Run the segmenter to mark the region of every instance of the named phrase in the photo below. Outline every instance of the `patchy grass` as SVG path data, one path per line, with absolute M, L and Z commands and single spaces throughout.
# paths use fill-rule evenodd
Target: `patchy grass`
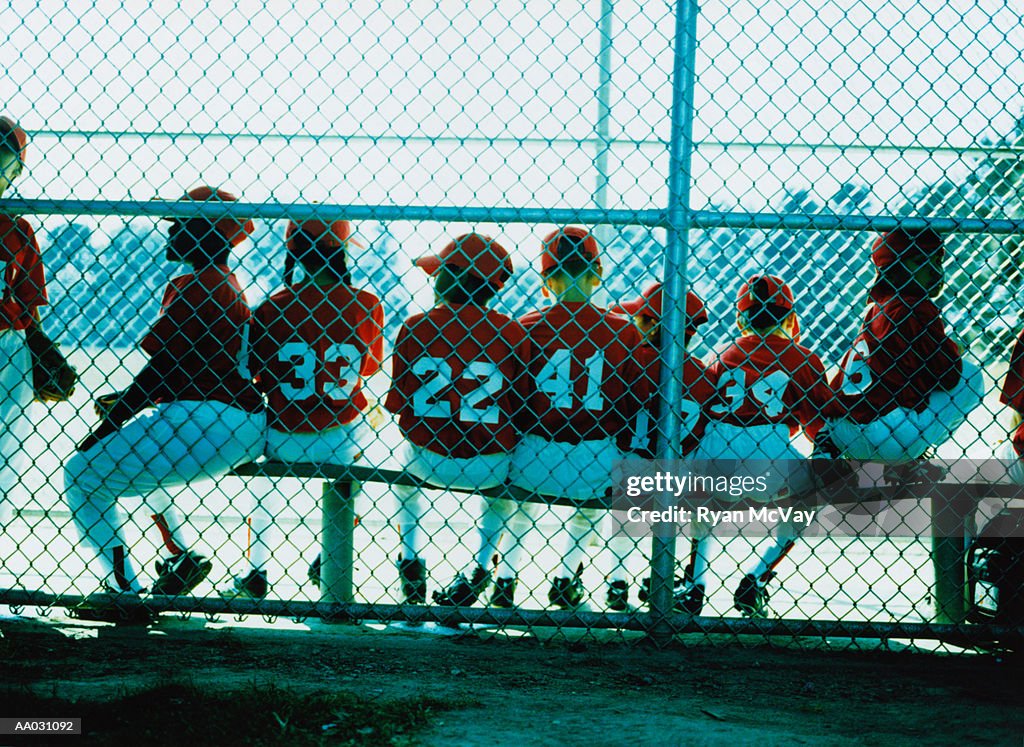
M 414 745 L 416 733 L 429 725 L 437 713 L 473 705 L 469 702 L 420 697 L 398 699 L 366 698 L 348 693 L 299 693 L 273 685 L 218 692 L 190 684 L 168 683 L 98 702 L 82 698 L 72 701 L 57 697 L 42 696 L 26 690 L 11 690 L 0 694 L 4 715 L 27 717 L 81 717 L 87 744 L 106 745 L 163 745 L 183 747 L 246 745 L 260 746 L 285 745 Z M 43 744 L 46 738 L 14 738 L 14 743 Z M 48 739 L 74 742 L 76 738 L 63 736 Z

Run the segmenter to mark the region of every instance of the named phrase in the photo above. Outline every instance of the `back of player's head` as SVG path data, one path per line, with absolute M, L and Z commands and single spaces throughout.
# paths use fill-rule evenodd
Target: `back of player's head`
M 285 278 L 286 282 L 292 282 L 295 267 L 298 262 L 310 273 L 326 273 L 339 282 L 351 285 L 352 279 L 348 264 L 347 248 L 349 244 L 362 248 L 352 237 L 353 232 L 351 224 L 348 220 L 339 220 L 331 222 L 316 220 L 309 220 L 298 223 L 290 220 L 286 233 L 286 261 Z
M 663 283 L 657 282 L 651 285 L 638 297 L 618 304 L 608 310 L 612 313 L 644 318 L 660 324 L 662 315 L 663 297 Z M 687 291 L 685 305 L 685 323 L 684 334 L 687 341 L 697 332 L 699 327 L 708 321 L 708 316 L 704 303 L 694 291 Z
M 791 289 L 780 277 L 769 275 L 754 275 L 741 288 L 737 298 L 737 310 L 740 317 L 753 331 L 760 333 L 766 333 L 780 326 L 794 311 L 794 298 Z
M 560 276 L 571 278 L 578 278 L 588 274 L 599 276 L 602 268 L 599 248 L 595 237 L 583 227 L 570 226 L 557 229 L 546 236 L 542 243 L 542 252 L 540 262 L 541 275 L 545 278 Z
M 931 229 L 910 230 L 904 227 L 899 227 L 879 236 L 872 245 L 871 257 L 878 274 L 874 288 L 875 292 L 892 293 L 901 293 L 909 295 L 933 295 L 941 289 L 944 255 L 943 236 Z
M 414 263 L 435 279 L 435 291 L 439 298 L 452 304 L 469 303 L 485 306 L 503 286 L 513 273 L 511 257 L 505 248 L 491 237 L 474 232 L 458 236 L 451 241 L 438 253 L 417 258 Z
M 4 164 L 13 157 L 17 159 L 21 165 L 25 166 L 28 141 L 27 133 L 13 120 L 5 116 L 0 116 L 0 158 Z
M 170 241 L 177 259 L 194 264 L 225 264 L 230 254 L 230 250 L 250 236 L 254 231 L 253 220 L 228 217 L 214 218 L 197 217 L 184 219 L 166 218 L 173 222 L 170 234 Z M 215 204 L 237 201 L 237 197 L 229 192 L 204 185 L 191 190 L 182 199 L 188 201 Z

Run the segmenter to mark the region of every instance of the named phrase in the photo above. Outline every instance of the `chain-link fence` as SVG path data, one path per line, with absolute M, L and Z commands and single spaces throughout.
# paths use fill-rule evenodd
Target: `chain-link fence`
M 87 6 L 15 3 L 3 11 L 1 87 L 4 113 L 0 206 L 6 269 L 0 340 L 5 347 L 0 603 L 68 608 L 80 618 L 146 620 L 167 611 L 616 628 L 656 632 L 737 632 L 1015 641 L 1024 621 L 1024 523 L 1019 495 L 1024 351 L 1013 352 L 1021 322 L 1021 17 L 1003 3 L 917 5 L 906 11 L 884 1 L 828 4 L 568 2 L 451 6 L 229 4 L 136 8 L 98 0 Z M 59 359 L 51 339 L 79 373 L 75 392 L 65 399 Z

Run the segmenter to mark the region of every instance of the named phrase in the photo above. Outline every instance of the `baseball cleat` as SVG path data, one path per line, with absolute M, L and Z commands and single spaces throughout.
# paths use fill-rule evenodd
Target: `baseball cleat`
M 734 594 L 734 607 L 746 617 L 765 617 L 767 613 L 767 604 L 770 596 L 766 588 L 766 584 L 775 574 L 770 574 L 762 583 L 752 574 L 748 574 L 743 577 Z
M 251 570 L 243 576 L 235 576 L 233 580 L 233 586 L 231 592 L 231 596 L 250 598 L 250 599 L 259 600 L 266 598 L 270 587 L 267 574 L 265 570 Z
M 189 593 L 207 577 L 212 569 L 212 562 L 203 556 L 193 551 L 187 551 L 162 562 L 157 560 L 156 569 L 158 576 L 152 587 L 152 593 L 171 596 Z
M 443 606 L 469 606 L 473 605 L 490 584 L 491 578 L 490 573 L 479 564 L 474 569 L 469 579 L 463 574 L 459 574 L 450 586 L 443 591 L 434 591 L 432 595 L 434 603 Z
M 705 587 L 702 585 L 696 585 L 688 584 L 675 590 L 673 598 L 673 611 L 697 616 L 701 614 L 705 597 Z
M 651 591 L 651 577 L 646 577 L 642 579 L 638 593 L 638 597 L 641 604 L 648 604 Z M 687 576 L 674 576 L 673 587 L 674 593 L 677 593 L 684 588 L 690 575 L 689 573 Z
M 560 577 L 555 579 L 548 593 L 548 598 L 551 605 L 566 609 L 570 609 L 578 607 L 582 604 L 584 596 L 581 576 L 577 575 L 571 578 Z
M 310 564 L 307 570 L 307 580 L 315 587 L 319 589 L 321 577 L 321 556 L 319 553 Z
M 68 613 L 70 617 L 84 621 L 134 625 L 150 624 L 156 621 L 157 615 L 142 604 L 140 595 L 134 592 L 116 590 L 104 582 L 99 591 L 90 595 L 80 603 L 69 608 Z
M 617 612 L 625 612 L 629 610 L 628 593 L 628 585 L 626 581 L 619 580 L 609 582 L 607 588 L 606 605 L 609 610 Z
M 498 578 L 495 582 L 495 587 L 490 600 L 490 606 L 498 608 L 503 608 L 507 609 L 515 607 L 514 599 L 517 587 L 517 578 L 512 577 L 510 578 Z
M 403 559 L 399 560 L 398 567 L 404 602 L 410 604 L 425 604 L 426 600 L 427 583 L 426 579 L 427 575 L 425 563 L 422 559 L 414 558 L 407 560 Z

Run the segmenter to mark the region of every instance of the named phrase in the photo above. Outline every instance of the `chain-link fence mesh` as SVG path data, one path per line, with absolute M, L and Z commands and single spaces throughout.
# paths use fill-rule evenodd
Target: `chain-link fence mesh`
M 2 12 L 2 110 L 12 117 L 0 155 L 6 284 L 0 324 L 4 363 L 2 602 L 72 607 L 83 618 L 177 610 L 687 631 L 739 631 L 1010 640 L 1023 622 L 1018 428 L 1024 362 L 1011 352 L 1020 329 L 1021 18 L 1002 2 L 951 5 L 701 3 L 693 37 L 695 7 L 631 2 L 565 2 L 393 8 L 374 3 L 298 8 L 282 4 L 131 8 L 98 0 L 87 6 L 16 3 Z M 30 404 L 48 337 L 58 342 L 80 378 L 67 402 Z M 691 511 L 660 523 L 629 508 Z M 702 475 L 727 479 L 722 485 L 658 482 Z

